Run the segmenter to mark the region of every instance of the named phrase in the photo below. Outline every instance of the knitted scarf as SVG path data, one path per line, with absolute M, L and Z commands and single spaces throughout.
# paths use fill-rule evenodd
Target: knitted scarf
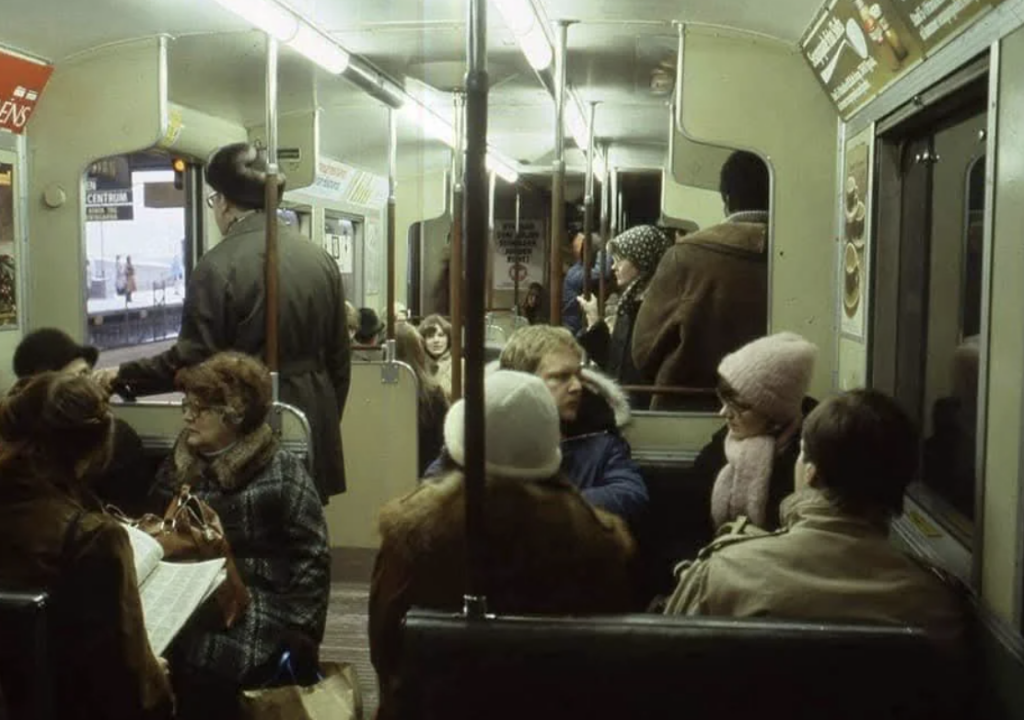
M 263 424 L 253 432 L 244 436 L 219 454 L 207 457 L 194 452 L 185 441 L 186 431 L 179 436 L 174 449 L 174 472 L 178 484 L 187 483 L 197 485 L 200 479 L 206 477 L 213 479 L 222 488 L 230 490 L 244 487 L 258 475 L 274 457 L 278 448 L 278 441 L 269 425 Z

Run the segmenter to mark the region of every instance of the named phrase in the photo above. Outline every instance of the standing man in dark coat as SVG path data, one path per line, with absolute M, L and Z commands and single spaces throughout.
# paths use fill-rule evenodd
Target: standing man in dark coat
M 176 345 L 158 356 L 122 365 L 117 371 L 102 373 L 97 378 L 109 387 L 137 396 L 172 391 L 177 370 L 198 364 L 219 351 L 234 350 L 265 358 L 265 315 L 264 242 L 267 217 L 264 211 L 265 159 L 251 144 L 239 143 L 223 147 L 214 154 L 206 169 L 206 181 L 213 191 L 207 198 L 224 240 L 203 255 L 191 275 L 186 292 L 180 333 Z M 295 229 L 278 221 L 279 263 L 279 359 L 281 400 L 302 409 L 310 422 L 315 465 L 313 474 L 322 502 L 346 489 L 339 427 L 350 383 L 350 355 L 344 292 L 339 267 L 326 251 L 303 238 Z M 279 193 L 284 193 L 284 180 L 282 176 Z

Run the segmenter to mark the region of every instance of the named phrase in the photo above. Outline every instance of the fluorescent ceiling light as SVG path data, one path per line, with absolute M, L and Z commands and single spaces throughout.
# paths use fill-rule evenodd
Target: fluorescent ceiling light
M 347 69 L 349 62 L 349 55 L 339 44 L 285 7 L 273 0 L 215 0 L 218 4 L 233 12 L 254 26 L 303 55 L 330 73 L 338 75 Z
M 409 101 L 403 104 L 399 112 L 417 125 L 430 137 L 440 141 L 452 148 L 456 148 L 455 134 L 453 126 L 428 108 L 419 103 L 415 98 L 409 96 Z
M 251 24 L 282 42 L 287 42 L 298 34 L 299 20 L 296 15 L 273 0 L 215 0 L 222 6 L 238 15 Z
M 553 51 L 536 10 L 530 0 L 494 0 L 494 4 L 497 8 L 507 28 L 512 32 L 529 64 L 539 72 L 548 68 L 553 60 Z
M 339 75 L 347 69 L 350 57 L 348 52 L 330 38 L 303 21 L 293 39 L 286 41 L 286 44 L 332 74 Z

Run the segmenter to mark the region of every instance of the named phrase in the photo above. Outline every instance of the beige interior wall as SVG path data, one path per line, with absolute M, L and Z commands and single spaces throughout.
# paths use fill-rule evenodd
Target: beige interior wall
M 399 178 L 396 191 L 396 256 L 395 260 L 396 282 L 396 298 L 408 306 L 407 290 L 408 256 L 408 229 L 416 222 L 435 218 L 445 213 L 445 175 L 443 171 Z
M 690 138 L 721 146 L 754 149 L 766 156 L 774 173 L 770 330 L 799 332 L 818 345 L 820 351 L 811 392 L 823 396 L 830 388 L 835 359 L 834 273 L 821 271 L 833 267 L 836 113 L 796 49 L 779 42 L 699 28 L 687 28 L 682 89 L 683 126 Z
M 722 222 L 725 217 L 722 199 L 719 192 L 680 184 L 675 181 L 669 173 L 664 174 L 662 210 L 665 214 L 674 217 L 693 221 L 702 229 Z
M 30 172 L 29 199 L 32 257 L 26 276 L 29 291 L 27 301 L 32 327 L 56 326 L 82 341 L 85 329 L 84 185 L 83 175 L 89 163 L 96 159 L 151 147 L 166 134 L 166 53 L 163 38 L 151 38 L 98 48 L 57 66 L 28 130 Z M 41 201 L 47 187 L 62 191 L 67 199 L 59 208 L 49 208 Z
M 1024 330 L 1021 325 L 1021 313 L 1024 306 L 1024 245 L 1021 241 L 1021 229 L 1024 225 L 1024 148 L 1020 141 L 1020 128 L 1024 126 L 1024 32 L 1022 28 L 1001 42 L 998 130 L 999 159 L 996 170 L 994 234 L 992 252 L 992 285 L 990 307 L 989 375 L 987 405 L 986 465 L 983 509 L 984 517 L 983 538 L 982 593 L 988 605 L 1006 620 L 1012 621 L 1017 613 L 1020 589 L 1016 585 L 1020 515 L 1021 442 L 1022 438 L 1022 379 L 1024 375 Z

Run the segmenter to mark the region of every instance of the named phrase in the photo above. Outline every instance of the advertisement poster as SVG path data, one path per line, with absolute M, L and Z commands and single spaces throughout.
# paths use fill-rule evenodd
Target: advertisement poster
M 517 277 L 520 288 L 525 290 L 531 282 L 544 283 L 546 249 L 547 245 L 546 222 L 542 220 L 521 219 L 519 234 L 515 234 L 515 220 L 494 220 L 494 234 L 496 247 L 493 270 L 494 288 L 498 290 L 511 290 L 515 288 Z
M 922 60 L 924 52 L 915 35 L 906 27 L 892 0 L 831 0 L 820 11 L 801 41 L 802 52 L 841 115 L 846 118 L 877 95 L 887 86 Z
M 907 24 L 911 26 L 921 43 L 926 54 L 931 52 L 947 40 L 959 34 L 985 12 L 1002 3 L 1004 0 L 901 0 L 900 8 L 907 18 Z
M 0 128 L 16 134 L 23 133 L 32 114 L 53 71 L 53 66 L 30 59 L 4 50 L 0 50 Z
M 0 163 L 0 329 L 17 325 L 16 265 L 15 260 L 14 202 L 13 196 L 14 176 L 12 165 Z
M 873 149 L 873 135 L 869 127 L 860 134 L 849 139 L 845 148 L 842 204 L 844 218 L 840 258 L 841 286 L 841 331 L 844 336 L 863 341 L 865 335 L 865 324 L 868 311 L 869 287 L 871 212 L 870 162 Z
M 902 75 L 949 40 L 959 35 L 989 10 L 1001 4 L 1005 0 L 829 0 L 816 16 L 800 42 L 801 50 L 844 120 L 877 96 Z

